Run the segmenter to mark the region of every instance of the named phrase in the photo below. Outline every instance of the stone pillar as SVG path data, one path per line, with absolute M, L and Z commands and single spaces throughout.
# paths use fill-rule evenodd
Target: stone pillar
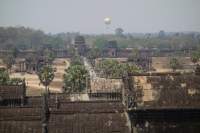
M 44 95 L 43 93 L 42 100 L 42 133 L 48 133 L 48 129 L 47 127 L 49 112 L 48 104 L 48 100 L 47 97 L 48 99 L 46 92 Z
M 21 106 L 24 106 L 24 97 L 22 95 L 20 100 L 21 100 L 20 104 L 21 102 Z
M 46 123 L 42 123 L 42 133 L 48 133 L 47 124 Z
M 23 65 L 24 65 L 24 71 L 26 71 L 27 70 L 26 65 L 25 61 Z

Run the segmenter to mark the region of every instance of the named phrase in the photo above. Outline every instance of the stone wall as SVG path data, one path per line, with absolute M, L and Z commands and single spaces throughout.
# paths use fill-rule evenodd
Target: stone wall
M 62 96 L 55 96 L 50 96 L 50 98 L 48 101 L 49 105 L 49 115 L 47 125 L 49 133 L 92 133 L 96 132 L 101 133 L 110 133 L 114 132 L 119 133 L 130 133 L 131 131 L 128 122 L 129 122 L 126 116 L 126 113 L 124 109 L 124 105 L 120 102 L 114 101 L 99 101 L 77 102 L 71 102 L 67 100 L 64 100 Z M 28 97 L 27 104 L 22 107 L 0 107 L 0 132 L 5 133 L 14 133 L 18 132 L 31 133 L 42 133 L 42 110 L 41 105 L 42 97 Z M 57 97 L 59 102 L 59 107 L 56 101 Z
M 185 108 L 192 107 L 200 107 L 200 102 L 199 104 L 200 96 L 200 76 L 195 75 L 191 74 L 182 74 L 172 75 L 168 74 L 170 75 L 158 75 L 146 76 L 148 75 L 140 76 L 134 76 L 132 77 L 134 86 L 133 85 L 133 89 L 138 89 L 142 91 L 142 97 L 141 95 L 142 100 L 138 105 L 138 106 L 143 107 L 168 108 L 182 108 L 187 107 Z

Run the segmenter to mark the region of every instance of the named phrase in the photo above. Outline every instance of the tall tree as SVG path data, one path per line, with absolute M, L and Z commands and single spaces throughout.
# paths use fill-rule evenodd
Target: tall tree
M 93 44 L 94 44 L 94 47 L 99 48 L 101 51 L 103 49 L 108 42 L 104 37 L 98 37 L 100 38 L 96 38 Z
M 136 48 L 135 47 L 132 51 L 131 55 L 128 57 L 128 61 L 134 61 L 139 58 L 139 50 Z
M 98 70 L 102 76 L 105 76 L 111 78 L 118 78 L 122 77 L 125 73 L 137 73 L 142 71 L 137 67 L 138 66 L 131 64 L 133 65 L 131 65 L 127 63 L 119 63 L 118 61 L 110 59 L 106 59 L 101 61 L 97 64 L 96 69 L 97 70 Z
M 71 65 L 83 65 L 83 61 L 81 57 L 78 55 L 76 55 L 72 57 L 71 60 Z
M 45 58 L 46 61 L 53 62 L 54 58 L 55 60 L 55 55 L 53 51 L 49 49 L 45 49 L 43 52 L 43 54 Z
M 179 62 L 177 58 L 171 58 L 170 61 L 170 67 L 171 67 L 173 71 L 175 71 L 179 68 L 181 68 L 181 64 Z
M 19 52 L 17 48 L 15 47 L 11 49 L 11 53 L 14 58 L 16 58 Z
M 87 58 L 91 59 L 95 59 L 99 57 L 100 55 L 100 49 L 92 47 L 94 48 L 90 49 L 90 51 L 88 53 Z
M 195 64 L 199 61 L 200 57 L 200 52 L 193 52 L 191 57 L 191 61 Z
M 70 66 L 66 71 L 65 69 L 64 80 L 64 87 L 63 87 L 65 92 L 69 93 L 74 92 L 82 92 L 86 87 L 87 81 L 86 81 L 88 76 L 88 72 L 84 66 L 82 65 L 74 65 Z
M 8 73 L 5 68 L 0 68 L 0 85 L 22 85 L 24 81 L 22 79 L 18 78 L 10 78 Z
M 4 68 L 0 68 L 0 85 L 6 85 L 9 81 L 10 80 L 9 75 L 5 69 Z
M 45 92 L 46 94 L 50 92 L 49 91 L 48 87 L 53 80 L 54 78 L 54 71 L 52 67 L 50 66 L 45 66 L 43 67 L 42 67 L 38 74 L 38 76 L 40 80 L 40 81 L 45 87 Z
M 72 46 L 70 46 L 68 50 L 70 56 L 72 57 L 76 55 L 76 49 Z
M 100 51 L 100 49 L 92 47 L 94 48 L 90 49 L 91 50 L 87 53 L 87 57 L 91 62 L 93 66 L 95 63 L 95 59 L 101 56 Z
M 118 36 L 123 36 L 123 34 L 124 30 L 121 28 L 116 28 L 115 30 L 115 34 Z

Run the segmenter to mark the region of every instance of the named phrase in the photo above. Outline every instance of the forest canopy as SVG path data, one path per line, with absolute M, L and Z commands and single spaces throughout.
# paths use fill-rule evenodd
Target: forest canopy
M 56 35 L 46 34 L 42 31 L 40 30 L 36 30 L 28 28 L 22 27 L 11 27 L 3 28 L 5 27 L 0 27 L 0 48 L 5 50 L 13 48 L 24 49 L 38 49 L 46 45 L 48 45 L 48 47 L 62 48 L 64 45 L 64 40 L 57 36 Z
M 171 49 L 194 48 L 199 48 L 200 46 L 200 33 L 196 32 L 180 33 L 171 32 L 173 33 L 168 33 L 164 31 L 156 33 L 145 33 L 147 34 L 139 33 L 122 33 L 122 35 L 114 34 L 100 34 L 96 35 L 90 34 L 91 35 L 82 34 L 85 38 L 87 46 L 88 45 L 94 48 L 103 49 L 107 42 L 107 41 L 112 40 L 116 40 L 119 48 L 150 48 L 167 49 Z M 24 27 L 0 27 L 0 49 L 4 49 L 5 50 L 13 48 L 24 49 L 39 49 L 42 47 L 49 47 L 58 49 L 62 49 L 65 48 L 72 43 L 75 36 L 79 35 L 79 32 L 72 32 L 53 34 L 47 34 L 42 31 Z

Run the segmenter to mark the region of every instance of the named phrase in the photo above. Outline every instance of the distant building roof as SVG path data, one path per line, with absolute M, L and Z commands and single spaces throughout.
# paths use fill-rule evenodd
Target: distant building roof
M 74 43 L 77 44 L 85 44 L 85 38 L 82 36 L 76 36 L 74 40 Z
M 25 97 L 25 88 L 21 85 L 17 86 L 13 86 L 3 85 L 5 86 L 0 86 L 0 98 L 3 99 L 19 99 Z
M 60 102 L 60 107 L 58 108 L 53 104 L 49 109 L 48 129 L 49 133 L 54 133 L 58 131 L 61 133 L 79 133 L 83 131 L 86 133 L 95 133 L 93 132 L 108 133 L 116 132 L 125 133 L 129 133 L 131 132 L 130 128 L 130 124 L 126 115 L 123 104 L 121 102 L 97 101 L 92 101 L 88 102 Z M 20 107 L 10 108 L 6 107 L 4 108 L 0 107 L 0 123 L 2 132 L 11 131 L 8 133 L 23 132 L 29 133 L 36 132 L 41 132 L 42 126 L 41 121 L 42 117 L 41 113 L 42 111 L 40 107 L 32 107 Z M 8 130 L 11 128 L 12 130 Z

